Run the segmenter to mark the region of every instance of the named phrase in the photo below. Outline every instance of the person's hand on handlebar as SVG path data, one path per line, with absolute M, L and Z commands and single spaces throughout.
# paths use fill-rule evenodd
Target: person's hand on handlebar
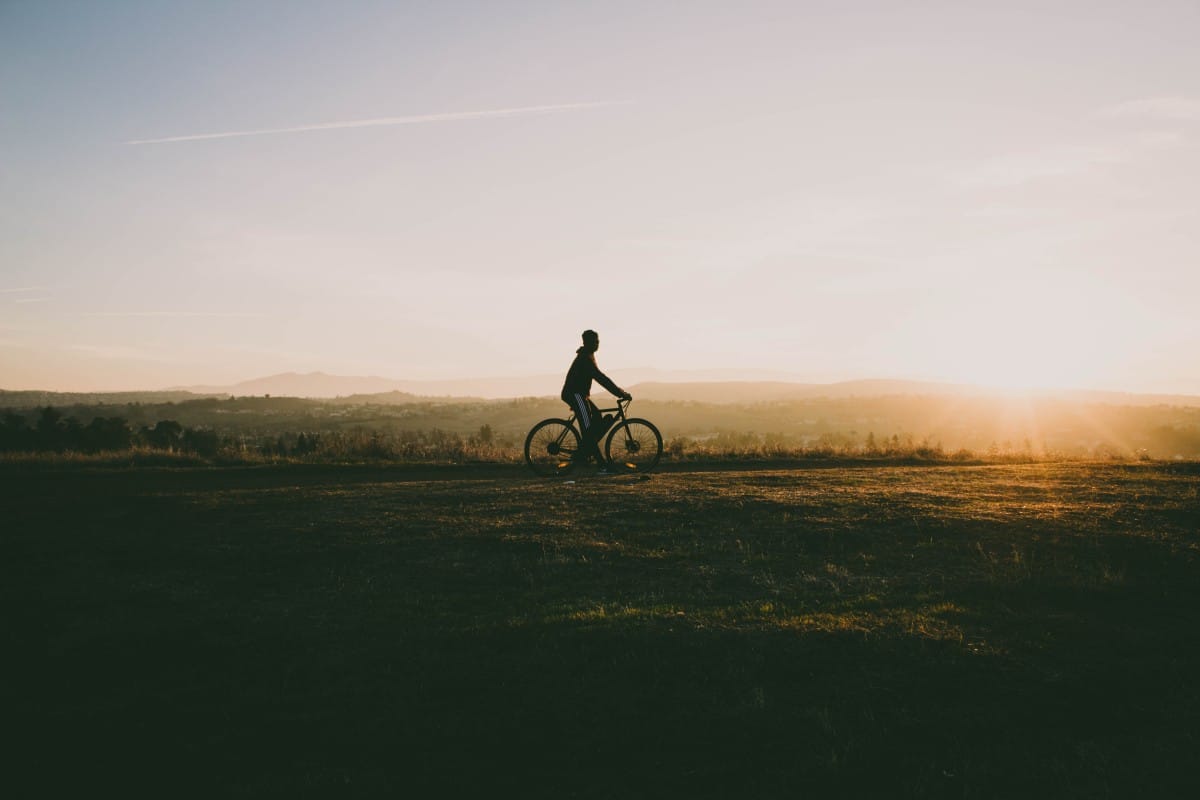
M 621 392 L 621 400 L 628 401 L 632 400 L 632 395 L 627 392 Z

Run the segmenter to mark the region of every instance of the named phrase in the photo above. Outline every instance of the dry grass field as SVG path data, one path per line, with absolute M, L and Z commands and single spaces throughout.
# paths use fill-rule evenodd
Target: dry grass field
M 1200 469 L 1194 464 L 1070 464 L 678 468 L 654 476 L 538 480 L 514 466 L 423 468 L 298 465 L 230 468 L 2 467 L 0 535 L 5 649 L 3 691 L 9 731 L 19 739 L 4 779 L 9 797 L 153 792 L 228 797 L 359 795 L 577 797 L 1133 797 L 1188 796 L 1200 735 Z

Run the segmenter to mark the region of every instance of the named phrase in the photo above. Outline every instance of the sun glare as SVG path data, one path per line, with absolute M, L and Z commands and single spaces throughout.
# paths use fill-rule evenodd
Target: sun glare
M 1120 300 L 1093 288 L 1087 302 L 1081 302 L 1077 288 L 1065 279 L 1055 284 L 1018 279 L 990 293 L 988 306 L 960 312 L 941 320 L 936 336 L 939 346 L 938 362 L 944 379 L 1018 393 L 1039 389 L 1093 388 L 1106 382 L 1106 362 L 1124 346 L 1109 327 L 1099 321 L 1111 317 L 1132 321 L 1133 312 L 1120 308 Z
M 980 332 L 976 335 L 962 337 L 954 347 L 959 351 L 961 368 L 957 377 L 959 381 L 1017 393 L 1038 389 L 1078 388 L 1089 385 L 1096 378 L 1091 355 L 1073 344 L 1069 337 L 1063 337 L 1036 327 L 1015 324 L 998 329 Z

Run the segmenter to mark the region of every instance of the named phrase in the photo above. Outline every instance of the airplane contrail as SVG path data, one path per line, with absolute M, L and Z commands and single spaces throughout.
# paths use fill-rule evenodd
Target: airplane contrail
M 549 113 L 614 105 L 608 102 L 589 102 L 568 104 L 533 106 L 502 109 L 379 118 L 323 123 L 280 128 L 210 133 L 134 140 L 125 143 L 131 145 L 152 144 L 301 132 L 309 131 L 396 125 L 416 124 Z
M 84 312 L 80 316 L 89 317 L 164 317 L 177 318 L 200 317 L 238 318 L 248 318 L 266 316 L 258 313 L 224 312 L 192 311 L 130 311 L 128 312 Z

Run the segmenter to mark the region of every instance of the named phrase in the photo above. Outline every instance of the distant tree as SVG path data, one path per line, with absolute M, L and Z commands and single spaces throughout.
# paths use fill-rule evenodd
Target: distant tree
M 467 441 L 470 446 L 491 446 L 495 440 L 494 432 L 489 424 L 483 424 L 476 433 L 469 436 Z
M 41 409 L 35 424 L 35 429 L 41 437 L 51 439 L 59 435 L 62 426 L 63 414 L 52 406 L 48 406 Z
M 133 433 L 124 419 L 119 417 L 96 417 L 81 432 L 81 449 L 87 452 L 126 450 L 132 445 Z
M 183 449 L 204 457 L 211 457 L 216 455 L 220 446 L 220 440 L 216 432 L 210 429 L 202 428 L 189 428 L 184 430 L 181 442 Z
M 40 411 L 35 427 L 36 436 L 34 449 L 59 451 L 64 449 L 66 428 L 63 418 L 63 414 L 53 407 L 47 406 Z
M 35 427 L 40 432 L 49 432 L 57 429 L 63 417 L 62 413 L 50 406 L 41 409 Z
M 75 417 L 68 417 L 63 421 L 62 428 L 63 430 L 61 444 L 62 449 L 67 450 L 76 451 L 85 449 L 85 445 L 84 428 Z
M 0 421 L 0 451 L 20 451 L 32 449 L 33 431 L 29 429 L 23 417 L 8 410 Z
M 142 435 L 147 444 L 152 448 L 170 450 L 180 449 L 184 430 L 181 424 L 173 420 L 160 420 L 151 428 L 143 428 Z
M 316 451 L 319 444 L 320 438 L 318 434 L 310 434 L 300 433 L 297 439 L 297 442 L 293 451 L 295 455 L 303 456 Z

